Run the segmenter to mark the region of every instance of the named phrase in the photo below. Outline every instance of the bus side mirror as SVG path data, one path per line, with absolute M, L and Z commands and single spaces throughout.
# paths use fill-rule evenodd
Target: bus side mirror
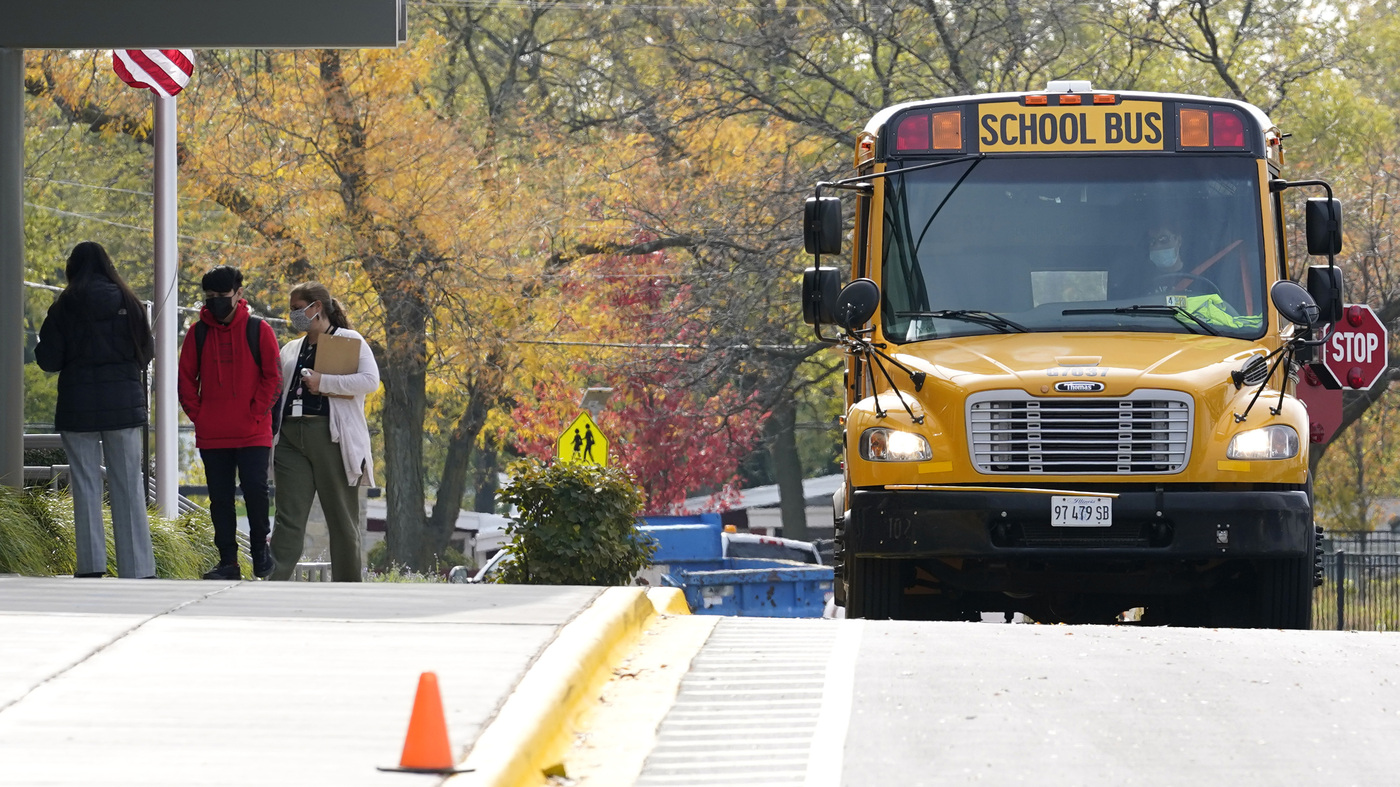
M 846 285 L 839 293 L 833 310 L 836 324 L 850 331 L 858 330 L 874 316 L 881 297 L 878 285 L 868 278 L 858 278 Z
M 840 199 L 835 197 L 812 197 L 805 200 L 804 215 L 804 245 L 807 253 L 815 254 L 840 254 L 842 244 L 841 231 L 842 224 Z
M 1282 280 L 1274 283 L 1270 290 L 1271 300 L 1282 316 L 1293 324 L 1311 327 L 1318 324 L 1320 312 L 1318 305 L 1308 291 L 1293 281 Z
M 1340 253 L 1342 247 L 1341 212 L 1340 200 L 1333 198 L 1310 198 L 1306 201 L 1305 212 L 1305 223 L 1308 254 L 1313 255 L 1332 255 Z
M 1307 268 L 1307 292 L 1320 309 L 1319 322 L 1334 324 L 1341 320 L 1343 309 L 1343 284 L 1342 269 L 1338 267 L 1318 265 Z
M 809 325 L 832 324 L 836 321 L 833 312 L 841 287 L 841 273 L 837 268 L 831 267 L 807 268 L 803 275 L 802 295 L 803 320 Z

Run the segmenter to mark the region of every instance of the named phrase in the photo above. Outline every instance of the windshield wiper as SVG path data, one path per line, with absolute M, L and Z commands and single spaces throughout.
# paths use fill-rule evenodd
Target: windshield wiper
M 909 311 L 895 312 L 895 318 L 902 318 L 910 317 L 919 318 L 937 318 L 959 320 L 984 325 L 995 328 L 1004 333 L 1013 332 L 1029 332 L 1028 328 L 994 313 L 981 310 L 968 310 L 964 309 L 952 310 L 944 310 L 928 311 Z
M 1062 316 L 1077 315 L 1110 314 L 1127 314 L 1131 315 L 1140 314 L 1155 316 L 1187 317 L 1211 335 L 1218 336 L 1222 335 L 1213 326 L 1181 306 L 1160 304 L 1149 304 L 1110 308 L 1084 309 L 1066 309 L 1061 312 Z

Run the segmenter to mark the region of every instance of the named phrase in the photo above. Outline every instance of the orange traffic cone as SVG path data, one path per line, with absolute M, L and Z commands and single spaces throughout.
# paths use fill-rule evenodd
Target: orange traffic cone
M 467 772 L 472 769 L 456 769 L 447 732 L 444 712 L 436 674 L 432 672 L 423 672 L 420 678 L 399 766 L 395 768 L 379 767 L 381 771 L 445 774 Z

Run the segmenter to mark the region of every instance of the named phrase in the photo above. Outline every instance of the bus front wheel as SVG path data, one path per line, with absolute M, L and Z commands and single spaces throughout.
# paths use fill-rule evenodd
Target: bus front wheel
M 901 617 L 906 568 L 904 561 L 889 559 L 847 557 L 844 562 L 843 570 L 846 586 L 846 617 L 851 618 L 878 619 L 897 619 Z

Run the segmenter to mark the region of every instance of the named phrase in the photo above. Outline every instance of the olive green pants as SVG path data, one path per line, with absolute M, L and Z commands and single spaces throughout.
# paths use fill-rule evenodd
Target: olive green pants
M 332 441 L 327 417 L 285 418 L 274 453 L 275 500 L 276 514 L 271 537 L 271 553 L 277 565 L 270 579 L 287 580 L 291 578 L 304 548 L 306 525 L 314 497 L 318 496 L 326 519 L 331 557 L 333 582 L 358 582 L 362 580 L 361 545 L 358 524 L 358 489 L 348 484 L 339 445 Z

